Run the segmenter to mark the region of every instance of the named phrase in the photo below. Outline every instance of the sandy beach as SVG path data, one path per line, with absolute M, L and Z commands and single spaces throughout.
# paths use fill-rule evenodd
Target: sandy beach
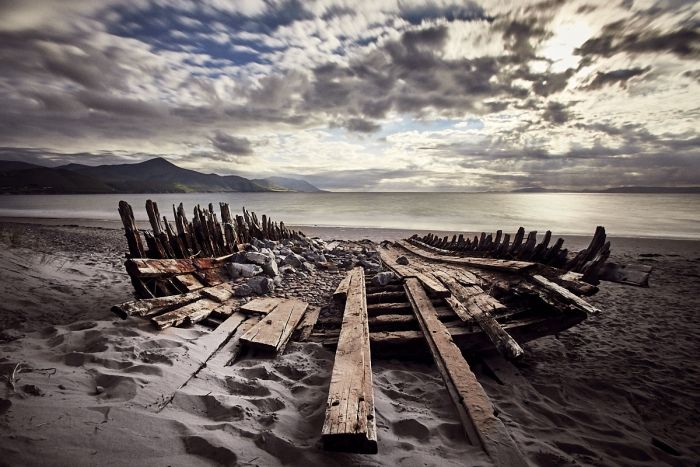
M 223 358 L 215 358 L 160 413 L 153 408 L 199 362 L 197 338 L 207 331 L 197 326 L 156 332 L 146 320 L 119 320 L 109 310 L 111 305 L 133 299 L 133 290 L 122 265 L 126 246 L 122 231 L 114 228 L 36 224 L 0 222 L 0 374 L 7 380 L 18 363 L 33 371 L 21 372 L 11 388 L 4 379 L 0 391 L 0 465 L 390 465 L 490 465 L 481 451 L 468 444 L 439 374 L 431 364 L 373 358 L 379 453 L 371 455 L 327 453 L 320 448 L 320 435 L 334 353 L 315 343 L 292 343 L 279 359 L 247 358 L 227 367 Z M 511 435 L 532 465 L 584 465 L 609 466 L 695 465 L 700 455 L 697 421 L 700 416 L 700 363 L 696 358 L 700 343 L 700 297 L 700 241 L 612 238 L 612 261 L 653 265 L 650 289 L 604 283 L 591 301 L 603 311 L 564 333 L 525 344 L 526 356 L 518 364 L 519 374 L 510 381 L 498 381 L 473 366 Z M 382 240 L 406 237 L 413 233 L 402 230 L 307 228 L 307 234 L 330 238 Z M 569 247 L 585 247 L 586 237 L 566 237 Z

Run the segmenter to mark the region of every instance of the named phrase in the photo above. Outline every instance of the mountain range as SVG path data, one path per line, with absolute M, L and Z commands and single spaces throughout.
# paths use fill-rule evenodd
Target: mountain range
M 240 176 L 228 175 L 207 174 L 179 167 L 163 158 L 157 158 L 139 163 L 91 166 L 80 164 L 71 164 L 55 167 L 46 167 L 18 161 L 0 161 L 0 193 L 84 194 L 121 193 L 175 193 L 198 192 L 317 192 L 323 191 L 303 180 L 280 177 L 274 177 L 251 180 Z

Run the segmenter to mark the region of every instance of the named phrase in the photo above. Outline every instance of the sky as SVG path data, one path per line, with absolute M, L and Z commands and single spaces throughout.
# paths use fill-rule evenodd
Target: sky
M 0 1 L 0 159 L 24 160 L 44 165 L 124 163 L 163 157 L 182 167 L 206 172 L 257 177 L 276 175 L 302 178 L 324 189 L 344 191 L 503 191 L 529 187 L 560 189 L 597 189 L 614 186 L 700 186 L 700 2 L 691 1 L 471 1 L 297 0 L 104 0 Z

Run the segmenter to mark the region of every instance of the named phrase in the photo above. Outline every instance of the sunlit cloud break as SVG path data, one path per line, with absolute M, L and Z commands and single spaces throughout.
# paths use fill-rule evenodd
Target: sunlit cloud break
M 304 178 L 324 189 L 384 191 L 481 191 L 540 187 L 554 189 L 592 189 L 616 186 L 667 186 L 700 185 L 700 6 L 697 2 L 499 1 L 488 2 L 412 1 L 262 1 L 69 0 L 38 2 L 0 1 L 0 157 L 44 164 L 135 162 L 162 155 L 180 166 L 207 172 L 257 177 L 276 175 Z

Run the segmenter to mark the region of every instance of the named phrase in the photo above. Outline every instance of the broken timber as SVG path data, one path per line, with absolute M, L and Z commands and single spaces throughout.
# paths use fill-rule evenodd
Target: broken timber
M 299 300 L 291 299 L 276 299 L 279 301 L 272 310 L 254 326 L 241 337 L 241 342 L 249 347 L 262 350 L 267 352 L 276 353 L 284 348 L 299 323 L 307 308 L 308 304 Z
M 431 353 L 454 402 L 468 438 L 472 444 L 481 447 L 497 466 L 526 466 L 527 464 L 502 422 L 496 417 L 492 404 L 445 327 L 437 317 L 435 309 L 417 279 L 408 277 L 405 282 L 405 288 Z
M 364 271 L 361 267 L 357 267 L 350 273 L 343 319 L 334 362 L 322 435 L 324 448 L 328 450 L 373 453 L 377 453 L 377 437 L 374 405 L 368 323 Z
M 462 320 L 473 319 L 489 337 L 499 352 L 508 358 L 513 359 L 520 358 L 524 352 L 520 346 L 491 315 L 492 311 L 505 308 L 502 304 L 487 294 L 478 286 L 463 286 L 454 279 L 443 272 L 439 271 L 434 274 L 448 287 L 453 297 L 452 301 L 448 299 L 448 303 Z

